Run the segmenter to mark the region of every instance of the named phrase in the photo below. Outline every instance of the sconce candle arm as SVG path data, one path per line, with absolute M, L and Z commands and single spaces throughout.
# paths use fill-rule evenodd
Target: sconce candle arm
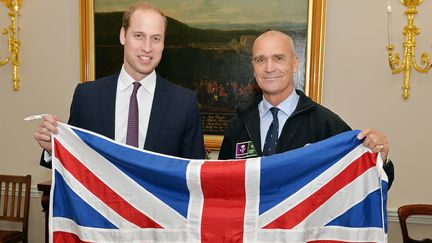
M 432 67 L 431 62 L 431 58 L 430 54 L 426 53 L 422 53 L 420 60 L 421 67 L 416 63 L 415 56 L 415 47 L 416 45 L 415 36 L 420 34 L 420 29 L 414 25 L 414 15 L 418 13 L 416 7 L 424 0 L 400 0 L 408 9 L 404 12 L 407 16 L 407 24 L 403 30 L 403 35 L 405 36 L 405 40 L 403 44 L 404 48 L 404 54 L 403 58 L 402 63 L 398 53 L 393 53 L 393 49 L 394 47 L 392 43 L 388 43 L 387 47 L 389 63 L 392 73 L 393 74 L 397 74 L 403 71 L 404 75 L 402 90 L 402 95 L 405 100 L 409 97 L 410 81 L 411 68 L 413 68 L 418 72 L 423 73 L 427 73 Z
M 423 67 L 418 66 L 416 62 L 414 60 L 413 65 L 415 69 L 415 70 L 421 73 L 428 73 L 428 71 L 432 69 L 431 61 L 431 57 L 430 54 L 426 53 L 422 53 L 420 60 L 420 63 Z
M 404 64 L 401 64 L 399 54 L 397 53 L 393 53 L 393 48 L 395 47 L 391 44 L 390 43 L 387 47 L 388 52 L 389 64 L 391 68 L 392 72 L 392 74 L 397 74 L 404 70 Z
M 8 44 L 8 52 L 6 56 L 5 56 L 2 60 L 0 55 L 0 66 L 3 66 L 8 63 L 10 59 L 10 55 L 12 48 L 12 46 L 10 42 L 9 32 L 8 30 L 4 28 L 2 31 L 2 34 L 7 36 Z
M 8 52 L 6 56 L 2 58 L 0 56 L 0 66 L 5 66 L 3 65 L 7 64 L 10 60 L 12 64 L 12 85 L 14 90 L 16 91 L 20 89 L 19 68 L 20 61 L 19 57 L 21 41 L 19 39 L 19 34 L 18 18 L 20 15 L 20 11 L 22 4 L 22 0 L 0 0 L 9 10 L 8 16 L 9 14 L 11 21 L 9 28 L 5 28 L 2 30 L 2 34 L 7 36 Z

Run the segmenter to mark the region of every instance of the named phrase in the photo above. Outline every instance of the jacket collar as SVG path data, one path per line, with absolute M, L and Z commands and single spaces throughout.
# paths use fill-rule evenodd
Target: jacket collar
M 104 120 L 103 124 L 105 133 L 104 135 L 114 140 L 115 134 L 115 112 L 116 96 L 116 92 L 119 74 L 117 73 L 113 75 L 102 79 L 105 79 L 104 86 L 104 90 L 101 94 L 102 104 L 104 104 L 102 107 L 102 112 Z
M 148 150 L 154 150 L 155 148 L 159 132 L 161 128 L 161 124 L 163 124 L 164 117 L 166 113 L 167 108 L 169 99 L 167 99 L 167 93 L 169 86 L 168 81 L 164 79 L 157 75 L 156 80 L 156 84 L 154 96 L 150 116 L 149 122 L 146 139 L 145 143 L 144 148 Z
M 257 96 L 254 100 L 248 107 L 244 108 L 237 108 L 237 114 L 241 120 L 244 124 L 248 134 L 252 142 L 255 146 L 256 151 L 258 156 L 262 156 L 260 131 L 260 120 L 258 108 L 258 104 L 262 101 L 263 97 L 262 94 Z M 295 90 L 299 96 L 299 100 L 297 106 L 293 112 L 290 117 L 296 116 L 297 115 L 308 111 L 315 108 L 316 104 L 300 90 Z

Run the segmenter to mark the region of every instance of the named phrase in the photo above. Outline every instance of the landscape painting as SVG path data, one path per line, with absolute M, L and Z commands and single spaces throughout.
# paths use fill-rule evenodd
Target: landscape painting
M 206 140 L 206 146 L 218 149 L 225 128 L 230 120 L 234 115 L 237 107 L 243 107 L 250 103 L 260 91 L 253 76 L 251 61 L 251 50 L 254 40 L 262 33 L 271 29 L 279 30 L 289 34 L 293 37 L 297 54 L 299 58 L 299 69 L 295 75 L 295 85 L 297 89 L 305 90 L 306 80 L 306 55 L 308 36 L 308 13 L 309 5 L 308 1 L 288 0 L 274 0 L 270 1 L 258 0 L 238 0 L 234 1 L 224 0 L 148 0 L 160 9 L 167 15 L 168 23 L 165 40 L 165 47 L 162 59 L 156 70 L 158 74 L 176 84 L 187 88 L 195 92 L 199 102 L 204 133 L 211 141 Z M 94 70 L 95 78 L 110 75 L 119 71 L 123 61 L 123 49 L 119 42 L 119 31 L 121 27 L 122 13 L 129 4 L 138 1 L 94 0 Z

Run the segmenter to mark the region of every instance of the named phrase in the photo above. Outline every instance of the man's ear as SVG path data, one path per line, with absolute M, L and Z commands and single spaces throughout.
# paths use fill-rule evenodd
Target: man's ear
M 123 26 L 120 31 L 120 33 L 119 37 L 121 45 L 124 45 L 125 43 L 126 35 L 126 31 Z
M 293 59 L 293 73 L 296 73 L 298 69 L 298 66 L 299 60 L 297 56 L 294 56 Z

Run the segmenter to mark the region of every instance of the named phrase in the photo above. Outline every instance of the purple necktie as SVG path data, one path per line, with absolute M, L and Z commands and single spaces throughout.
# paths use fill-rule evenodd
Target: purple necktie
M 133 146 L 138 147 L 138 137 L 139 123 L 138 108 L 137 95 L 136 97 L 137 92 L 141 85 L 139 82 L 133 82 L 134 88 L 130 98 L 129 110 L 128 119 L 127 135 L 126 140 L 126 144 Z

